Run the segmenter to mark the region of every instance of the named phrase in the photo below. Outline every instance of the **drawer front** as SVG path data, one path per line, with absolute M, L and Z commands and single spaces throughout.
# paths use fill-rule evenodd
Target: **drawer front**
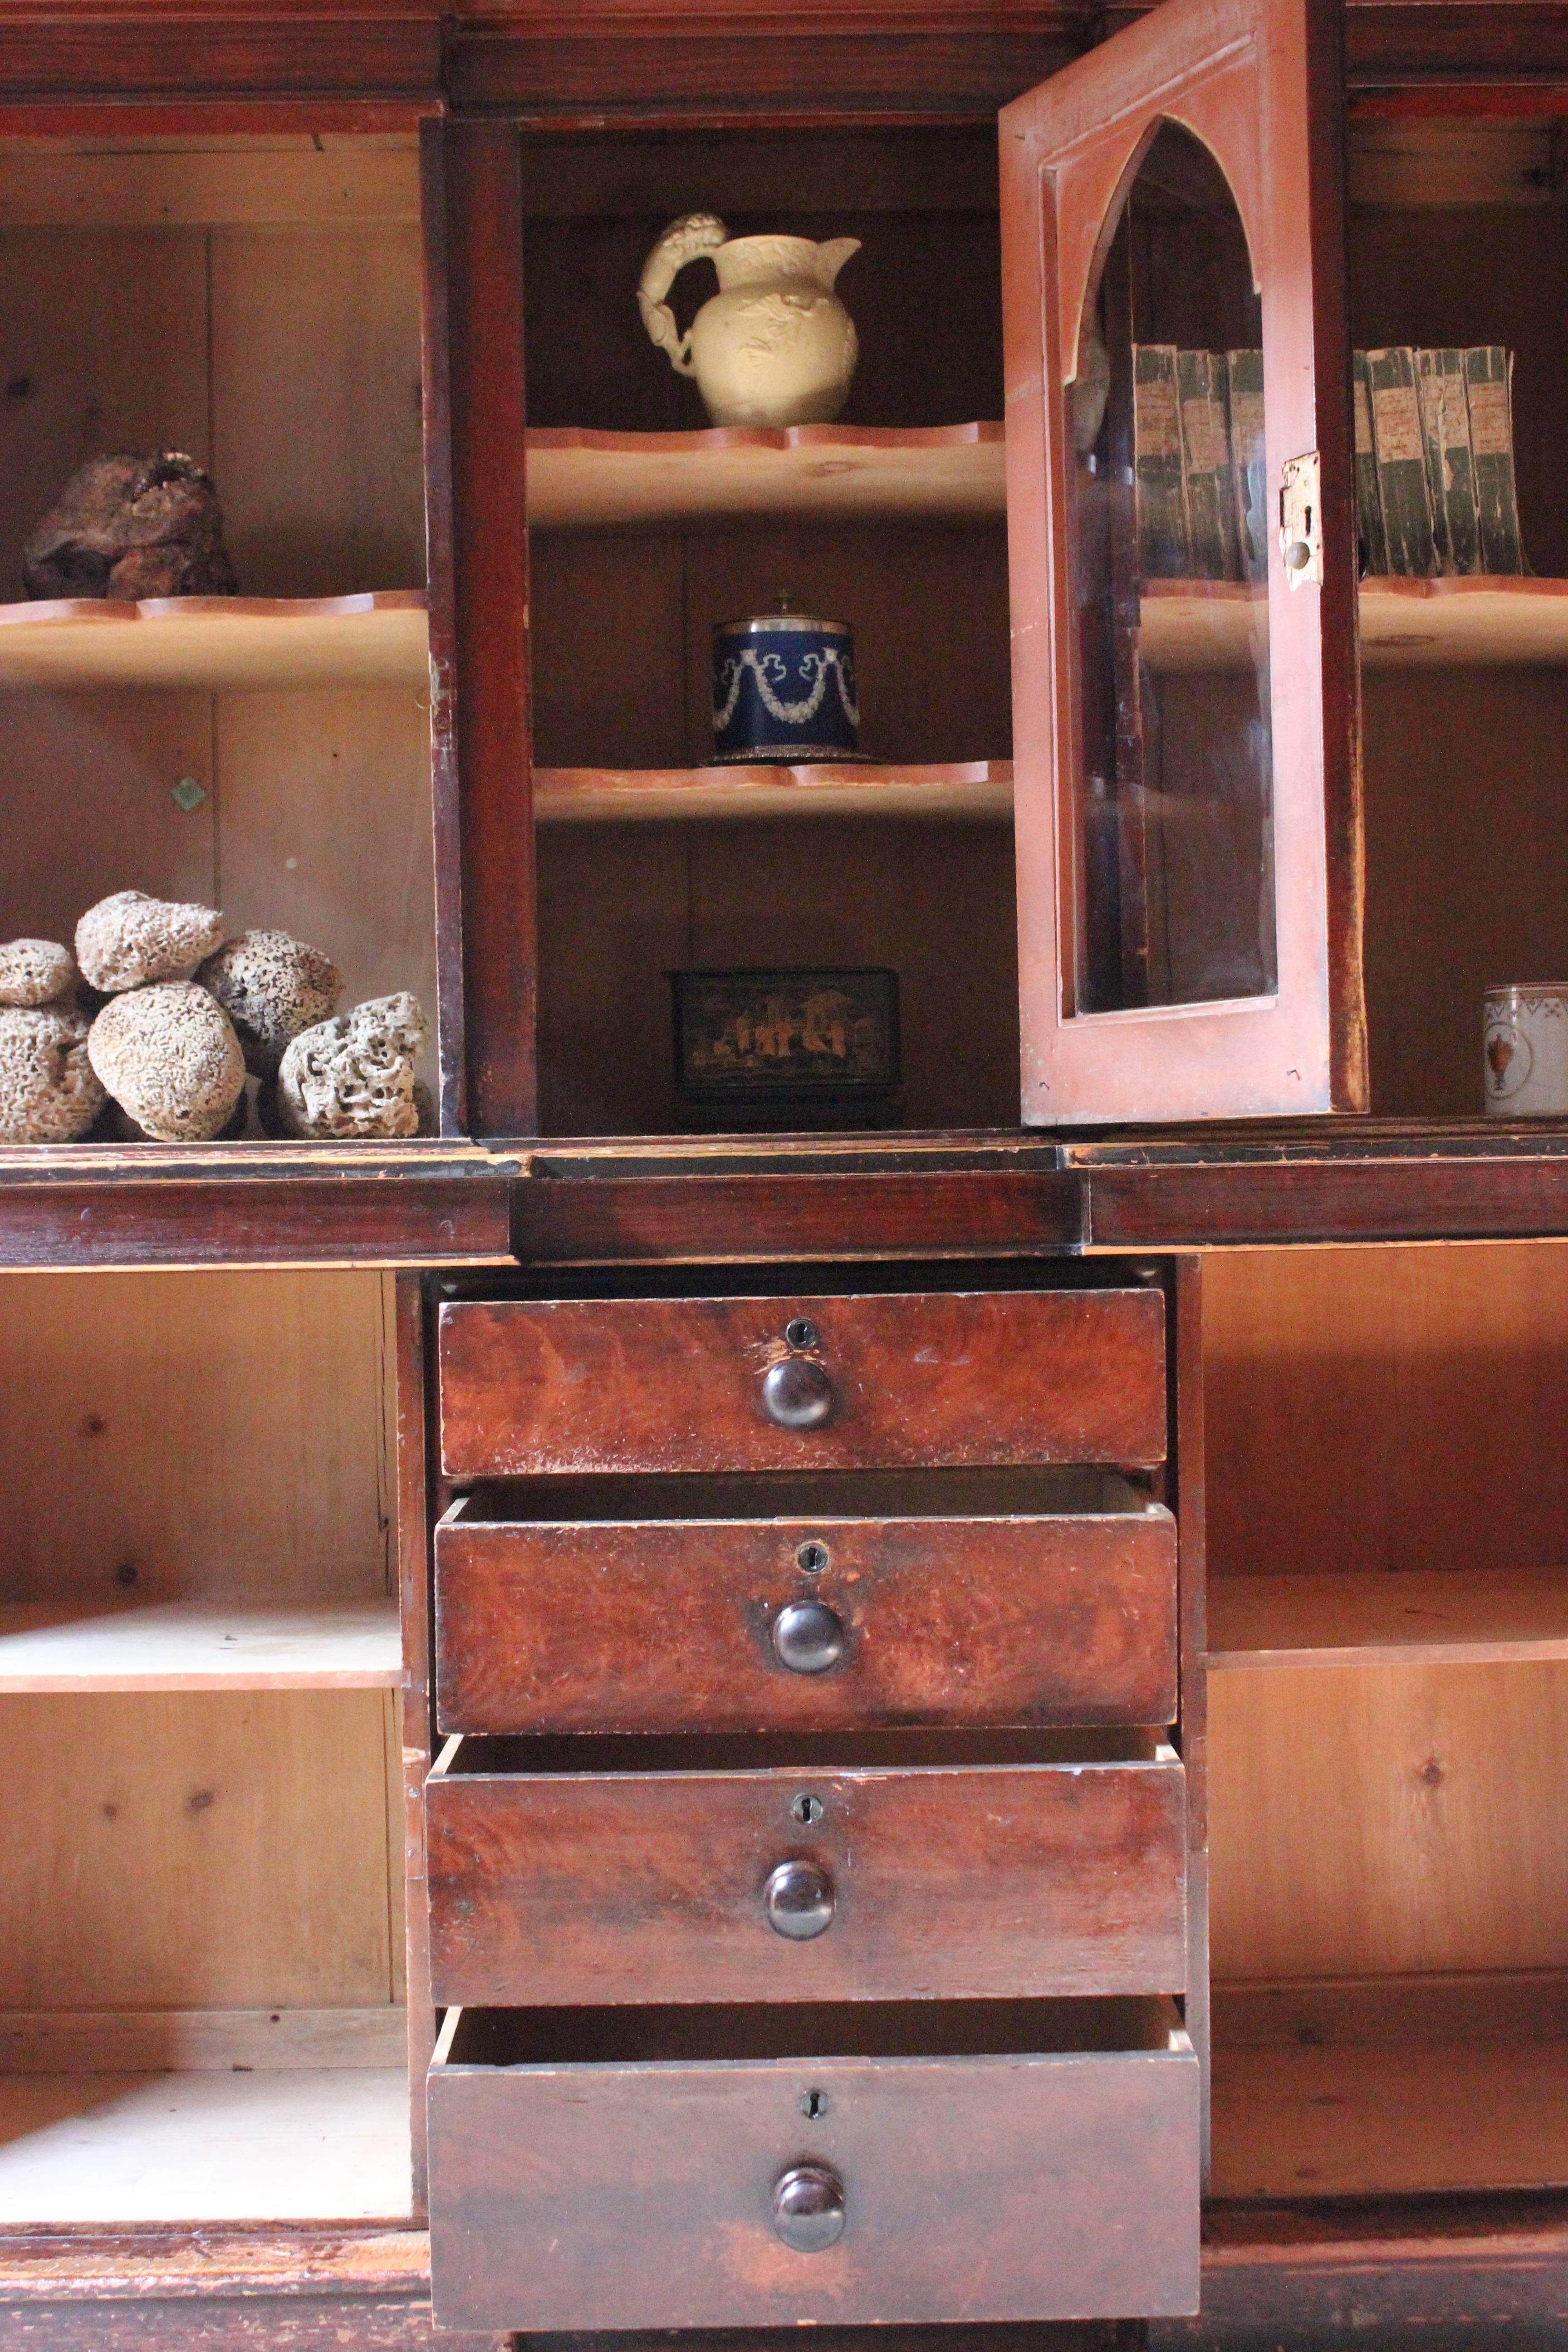
M 1154 1464 L 1166 1454 L 1163 1298 L 1154 1290 L 447 1304 L 440 1312 L 440 1444 L 445 1474 L 457 1481 L 542 1473 L 781 1470 L 978 1465 Z
M 429 2088 L 431 2252 L 434 2316 L 446 2328 L 528 2331 L 1164 2315 L 1195 2312 L 1198 2299 L 1198 2073 L 1183 2036 L 1169 2049 L 1011 2057 L 911 2059 L 837 2058 L 766 2063 L 433 2068 Z M 784 2175 L 808 2165 L 841 2187 L 844 2227 L 836 2242 L 805 2252 L 776 2235 L 773 2211 Z
M 1075 1517 L 624 1522 L 607 1524 L 443 1523 L 436 1537 L 436 1664 L 438 1717 L 445 1731 L 479 1733 L 810 1729 L 889 1726 L 1169 1724 L 1176 1710 L 1176 1543 L 1172 1516 L 1154 1506 Z
M 815 1770 L 806 1769 L 585 1775 L 462 1771 L 437 1769 L 426 1786 L 432 1993 L 437 2006 L 1016 1998 L 1181 1990 L 1185 1987 L 1184 1781 L 1179 1762 Z

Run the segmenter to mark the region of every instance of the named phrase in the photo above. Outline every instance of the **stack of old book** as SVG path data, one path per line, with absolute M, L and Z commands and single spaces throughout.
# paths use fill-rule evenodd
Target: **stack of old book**
M 1354 406 L 1358 526 L 1363 572 L 1418 576 L 1521 573 L 1524 569 L 1517 504 L 1511 415 L 1512 352 L 1496 346 L 1459 350 L 1387 349 L 1354 354 Z M 1266 578 L 1268 522 L 1264 447 L 1262 352 L 1254 350 L 1219 353 L 1141 343 L 1134 346 L 1134 464 L 1140 571 L 1143 576 L 1262 583 Z

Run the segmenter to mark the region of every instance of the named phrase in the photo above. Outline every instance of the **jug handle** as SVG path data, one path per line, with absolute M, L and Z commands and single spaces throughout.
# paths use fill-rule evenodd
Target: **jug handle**
M 694 214 L 674 220 L 665 230 L 645 262 L 637 298 L 645 327 L 656 347 L 666 350 L 677 373 L 689 375 L 694 372 L 689 358 L 689 335 L 680 335 L 672 311 L 664 299 L 679 269 L 690 261 L 727 242 L 728 232 L 722 221 L 710 214 Z

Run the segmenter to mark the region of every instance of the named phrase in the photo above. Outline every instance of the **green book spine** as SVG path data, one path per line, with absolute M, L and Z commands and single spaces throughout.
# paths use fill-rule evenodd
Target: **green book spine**
M 1420 350 L 1415 355 L 1436 545 L 1444 572 L 1467 577 L 1481 571 L 1481 559 L 1462 352 L 1455 349 Z
M 1231 472 L 1225 355 L 1201 351 L 1181 351 L 1178 359 L 1183 459 L 1193 575 L 1210 580 L 1232 580 L 1239 577 L 1235 497 Z
M 1191 558 L 1184 481 L 1176 348 L 1171 345 L 1133 345 L 1134 465 L 1140 572 L 1146 579 L 1189 576 Z
M 1393 347 L 1366 353 L 1379 484 L 1390 573 L 1423 577 L 1436 575 L 1437 562 L 1413 351 L 1408 347 Z
M 1241 350 L 1226 353 L 1232 479 L 1236 502 L 1238 577 L 1256 583 L 1267 581 L 1268 530 L 1265 441 L 1263 356 L 1260 350 Z
M 1361 542 L 1362 572 L 1366 574 L 1387 574 L 1389 563 L 1373 435 L 1370 382 L 1365 352 L 1353 353 L 1354 447 L 1358 534 Z
M 1463 355 L 1482 567 L 1487 574 L 1520 574 L 1524 569 L 1518 509 L 1511 421 L 1512 354 L 1503 347 L 1468 348 Z

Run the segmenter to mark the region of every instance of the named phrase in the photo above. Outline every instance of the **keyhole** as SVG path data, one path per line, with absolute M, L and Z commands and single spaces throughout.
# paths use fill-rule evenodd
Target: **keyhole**
M 793 1318 L 786 1324 L 784 1337 L 791 1349 L 814 1349 L 818 1345 L 819 1336 L 817 1327 L 806 1318 Z
M 819 2090 L 812 2089 L 803 2094 L 798 2102 L 801 2113 L 809 2120 L 816 2120 L 826 2116 L 829 2110 L 828 2095 Z
M 823 1819 L 826 1810 L 823 1801 L 814 1794 L 803 1793 L 794 1797 L 790 1810 L 795 1822 L 803 1825 L 814 1826 Z
M 796 1554 L 796 1565 L 803 1573 L 816 1575 L 824 1571 L 829 1564 L 829 1552 L 825 1544 L 813 1540 L 801 1544 Z

